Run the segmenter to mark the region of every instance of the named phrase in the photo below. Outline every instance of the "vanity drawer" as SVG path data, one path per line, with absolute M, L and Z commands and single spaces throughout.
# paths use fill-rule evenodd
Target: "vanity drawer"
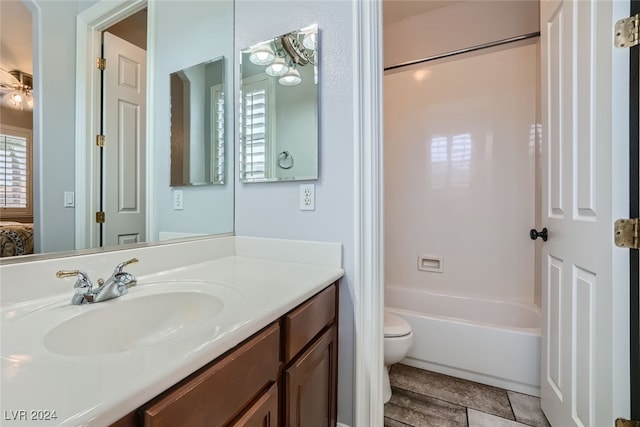
M 269 386 L 277 382 L 280 366 L 279 353 L 280 329 L 277 323 L 268 327 L 230 353 L 218 359 L 191 376 L 153 401 L 143 409 L 144 426 L 224 426 L 232 419 L 238 416 L 248 404 Z
M 284 317 L 284 330 L 286 338 L 284 348 L 284 362 L 287 363 L 291 360 L 317 335 L 328 325 L 334 322 L 336 315 L 336 285 L 333 284 L 310 299 L 286 315 Z

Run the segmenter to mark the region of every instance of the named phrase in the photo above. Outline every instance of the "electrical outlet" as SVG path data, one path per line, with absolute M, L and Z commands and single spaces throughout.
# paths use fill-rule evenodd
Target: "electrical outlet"
M 312 211 L 315 210 L 315 184 L 305 184 L 300 186 L 300 210 L 308 210 Z
M 174 210 L 182 210 L 184 209 L 183 200 L 183 191 L 181 190 L 174 190 L 173 193 L 173 202 L 174 200 L 173 206 Z

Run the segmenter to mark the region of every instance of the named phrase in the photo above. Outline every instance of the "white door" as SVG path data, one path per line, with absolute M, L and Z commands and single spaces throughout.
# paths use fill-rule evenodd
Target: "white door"
M 628 13 L 629 1 L 588 0 L 542 0 L 541 6 L 542 113 L 543 129 L 542 164 L 542 225 L 549 229 L 549 239 L 542 244 L 542 283 L 543 329 L 541 394 L 543 409 L 553 427 L 613 427 L 615 417 L 628 416 L 629 402 L 628 252 L 614 247 L 613 224 L 616 218 L 624 215 L 628 208 L 628 150 L 628 64 L 624 61 L 628 53 L 613 48 L 613 23 L 619 13 Z
M 103 245 L 110 246 L 145 241 L 145 161 L 145 141 L 146 61 L 146 51 L 109 33 L 104 33 L 104 55 L 107 64 L 104 73 L 104 130 L 106 138 L 103 160 L 103 191 L 105 219 L 103 226 Z

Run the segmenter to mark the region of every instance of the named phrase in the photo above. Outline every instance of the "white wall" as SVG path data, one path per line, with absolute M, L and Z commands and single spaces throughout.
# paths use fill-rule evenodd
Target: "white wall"
M 234 81 L 233 18 L 233 0 L 219 0 L 214 2 L 192 1 L 170 1 L 152 2 L 149 6 L 149 17 L 156 20 L 154 63 L 154 80 L 152 89 L 154 93 L 154 141 L 149 141 L 154 151 L 154 204 L 152 208 L 155 213 L 156 227 L 151 238 L 156 240 L 160 231 L 191 233 L 221 233 L 233 231 L 233 162 L 228 159 L 225 185 L 179 187 L 183 192 L 184 210 L 173 210 L 173 192 L 169 186 L 170 150 L 170 135 L 169 131 L 170 115 L 169 74 L 215 58 L 225 56 L 226 80 L 230 85 Z M 233 91 L 227 90 L 227 135 L 233 135 L 234 122 Z M 229 137 L 227 153 L 232 153 L 233 140 Z
M 349 1 L 317 1 L 308 0 L 267 2 L 240 0 L 236 2 L 236 48 L 241 49 L 284 33 L 314 23 L 319 25 L 320 54 L 319 113 L 319 178 L 316 182 L 316 211 L 299 211 L 299 183 L 290 182 L 242 184 L 236 172 L 236 233 L 241 236 L 257 236 L 339 242 L 343 243 L 343 265 L 346 275 L 341 281 L 339 339 L 338 421 L 353 426 L 354 337 L 352 293 L 354 272 L 354 138 L 353 61 L 357 53 L 353 41 L 353 4 Z

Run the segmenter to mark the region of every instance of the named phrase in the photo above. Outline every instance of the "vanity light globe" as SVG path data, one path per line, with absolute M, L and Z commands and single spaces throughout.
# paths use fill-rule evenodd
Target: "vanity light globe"
M 278 58 L 270 65 L 265 69 L 265 73 L 271 76 L 277 77 L 285 75 L 289 70 L 289 68 L 285 62 L 282 58 Z
M 274 60 L 275 56 L 272 50 L 267 46 L 262 46 L 253 50 L 249 56 L 249 60 L 253 63 L 257 65 L 267 65 L 271 64 Z
M 310 33 L 305 35 L 303 39 L 303 46 L 308 49 L 310 50 L 314 50 L 316 49 L 317 41 L 317 35 L 314 31 Z
M 281 85 L 288 86 L 294 86 L 300 84 L 302 81 L 299 71 L 296 69 L 290 69 L 289 71 L 278 80 Z

